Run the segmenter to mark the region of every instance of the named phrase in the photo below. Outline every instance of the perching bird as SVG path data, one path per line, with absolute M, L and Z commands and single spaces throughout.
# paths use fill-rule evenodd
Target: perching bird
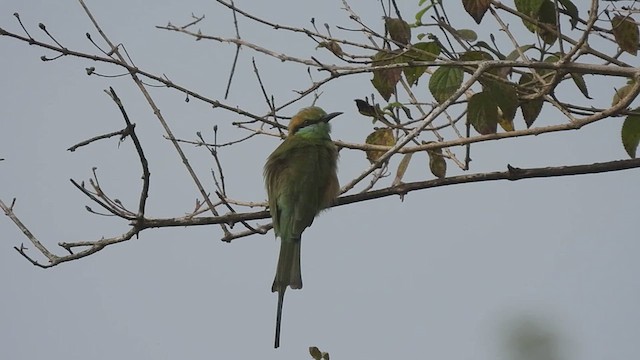
M 316 215 L 331 204 L 338 195 L 339 185 L 336 172 L 338 152 L 330 137 L 330 120 L 342 113 L 336 112 L 328 114 L 320 107 L 309 107 L 301 110 L 291 119 L 288 129 L 288 136 L 273 152 L 268 158 L 264 168 L 265 185 L 268 193 L 270 213 L 272 217 L 275 235 L 280 237 L 281 245 L 275 278 L 272 287 L 272 292 L 278 292 L 278 298 L 275 340 L 275 348 L 279 348 L 280 329 L 284 296 L 287 286 L 296 289 L 302 288 L 300 261 L 301 236 L 303 231 L 311 225 Z

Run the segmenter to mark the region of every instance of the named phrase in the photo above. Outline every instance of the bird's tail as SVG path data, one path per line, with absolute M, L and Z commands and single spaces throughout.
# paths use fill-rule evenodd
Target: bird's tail
M 284 296 L 287 286 L 293 289 L 298 289 L 302 288 L 301 270 L 300 263 L 300 247 L 301 243 L 300 239 L 282 239 L 281 244 L 279 258 L 275 278 L 272 287 L 272 292 L 278 292 L 278 299 L 276 325 L 275 340 L 274 347 L 278 349 L 279 345 L 282 311 Z

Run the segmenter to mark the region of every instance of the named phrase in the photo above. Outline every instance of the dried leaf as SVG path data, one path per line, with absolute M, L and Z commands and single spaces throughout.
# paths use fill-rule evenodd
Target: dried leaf
M 403 157 L 400 163 L 396 172 L 396 176 L 391 186 L 395 186 L 400 184 L 401 183 L 407 169 L 411 160 L 413 154 L 412 153 L 408 153 L 403 156 Z
M 639 32 L 638 27 L 635 23 L 632 18 L 625 16 L 617 15 L 611 20 L 612 24 L 612 30 L 616 41 L 621 49 L 633 55 L 637 55 L 639 38 Z
M 409 24 L 404 20 L 395 18 L 385 17 L 385 29 L 389 35 L 391 39 L 401 44 L 406 45 L 410 43 L 411 37 L 411 28 Z

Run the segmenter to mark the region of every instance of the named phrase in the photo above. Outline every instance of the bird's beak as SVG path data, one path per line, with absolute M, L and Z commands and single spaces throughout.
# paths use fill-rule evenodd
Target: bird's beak
M 342 114 L 342 112 L 333 112 L 335 113 L 330 113 L 326 115 L 323 119 L 324 122 L 328 122 L 335 117 Z

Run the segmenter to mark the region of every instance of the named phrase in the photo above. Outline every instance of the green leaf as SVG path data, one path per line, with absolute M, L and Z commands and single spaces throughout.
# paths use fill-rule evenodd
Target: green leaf
M 504 83 L 493 80 L 485 81 L 482 82 L 485 84 L 483 93 L 487 91 L 501 110 L 506 122 L 512 122 L 515 117 L 518 106 L 518 99 L 515 85 L 508 82 Z M 506 127 L 505 130 L 509 131 Z
M 538 19 L 539 10 L 542 5 L 546 0 L 515 0 L 516 9 L 520 12 L 533 18 L 534 19 Z M 523 19 L 523 22 L 526 28 L 530 30 L 531 32 L 535 32 L 537 27 L 536 25 Z
M 436 101 L 441 103 L 448 99 L 462 84 L 463 78 L 463 72 L 460 68 L 452 67 L 440 67 L 434 72 L 429 81 L 429 89 Z
M 366 139 L 366 144 L 374 145 L 393 146 L 396 142 L 395 138 L 394 138 L 392 129 L 388 128 L 382 128 L 376 130 L 368 135 Z M 368 150 L 366 152 L 367 159 L 372 163 L 376 162 L 386 151 Z
M 612 29 L 616 42 L 621 49 L 633 55 L 637 55 L 639 38 L 639 32 L 638 27 L 631 18 L 626 16 L 617 15 L 611 20 L 612 24 Z
M 467 119 L 477 132 L 484 135 L 496 133 L 498 120 L 498 109 L 497 104 L 489 93 L 485 92 L 475 93 L 469 100 L 467 111 Z
M 421 24 L 422 24 L 422 17 L 423 17 L 425 13 L 430 7 L 425 7 L 417 12 L 415 16 L 416 22 L 416 23 Z
M 544 102 L 542 98 L 536 98 L 538 99 L 531 100 L 524 102 L 520 105 L 527 128 L 530 128 L 541 112 Z
M 579 89 L 586 98 L 591 99 L 592 99 L 589 95 L 587 86 L 582 74 L 576 73 L 570 73 L 571 76 L 574 82 Z
M 462 61 L 476 61 L 489 60 L 493 60 L 493 59 L 492 55 L 484 51 L 474 50 L 470 50 L 460 55 L 459 60 Z
M 385 17 L 385 29 L 389 35 L 391 39 L 395 41 L 404 45 L 409 44 L 411 39 L 411 29 L 408 23 L 404 20 L 395 18 Z
M 459 60 L 462 61 L 476 61 L 493 60 L 492 55 L 484 51 L 476 50 L 470 50 L 460 55 Z M 490 69 L 488 72 L 496 74 L 496 69 Z M 468 66 L 476 70 L 477 66 Z M 466 71 L 471 73 L 472 71 L 467 68 Z
M 467 29 L 456 29 L 455 31 L 458 35 L 458 36 L 464 40 L 469 42 L 473 42 L 477 40 L 478 36 L 477 35 L 473 30 Z
M 490 5 L 490 0 L 462 0 L 464 8 L 467 12 L 467 13 L 473 17 L 477 24 L 480 24 L 481 20 L 488 9 Z
M 384 99 L 388 101 L 395 92 L 395 86 L 400 79 L 402 72 L 402 68 L 395 68 L 393 69 L 389 69 L 373 70 L 373 76 L 372 83 L 376 89 Z M 394 52 L 380 51 L 372 59 L 372 66 L 382 66 L 400 62 L 403 60 Z
M 396 109 L 399 109 L 403 111 L 405 115 L 408 119 L 413 120 L 410 109 L 401 103 L 399 102 L 392 102 L 387 104 L 388 105 L 384 107 L 384 110 L 388 110 L 392 111 Z
M 545 0 L 542 4 L 539 9 L 538 16 L 538 21 L 549 26 L 554 30 L 558 29 L 557 28 L 556 21 L 556 9 L 554 4 L 549 0 Z M 557 32 L 555 31 L 548 30 L 542 27 L 538 27 L 536 31 L 540 37 L 546 44 L 551 45 L 556 41 L 557 37 Z
M 549 81 L 551 77 L 556 71 L 557 70 L 547 69 L 540 69 L 537 73 L 547 81 Z M 543 61 L 547 63 L 555 63 L 559 61 L 559 57 L 556 55 L 551 54 L 553 55 L 550 55 L 546 58 Z
M 536 47 L 533 45 L 523 45 L 525 46 L 520 46 L 519 48 L 512 51 L 506 58 L 506 60 L 509 60 L 514 61 L 519 59 L 520 57 L 520 52 L 524 53 L 528 50 Z
M 640 142 L 640 115 L 635 114 L 627 116 L 623 124 L 621 131 L 622 142 L 625 149 L 628 155 L 632 158 L 636 158 L 636 151 L 638 146 Z M 633 111 L 636 112 L 640 111 L 640 108 L 638 108 Z
M 405 62 L 416 61 L 434 61 L 441 52 L 440 45 L 436 42 L 421 42 L 411 46 L 411 49 L 405 53 L 404 58 Z M 409 85 L 413 85 L 417 83 L 419 78 L 422 76 L 427 68 L 426 66 L 413 66 L 402 69 Z
M 559 0 L 560 4 L 564 7 L 567 13 L 570 17 L 570 23 L 572 27 L 572 30 L 575 29 L 579 19 L 579 14 L 578 9 L 573 3 L 571 0 Z
M 523 101 L 520 106 L 527 128 L 530 128 L 539 115 L 542 109 L 544 102 L 542 98 L 535 98 L 537 99 Z M 533 75 L 530 73 L 526 73 L 521 76 L 519 81 L 519 85 L 527 88 L 527 92 L 533 94 L 539 89 L 536 87 L 537 81 L 534 82 Z

